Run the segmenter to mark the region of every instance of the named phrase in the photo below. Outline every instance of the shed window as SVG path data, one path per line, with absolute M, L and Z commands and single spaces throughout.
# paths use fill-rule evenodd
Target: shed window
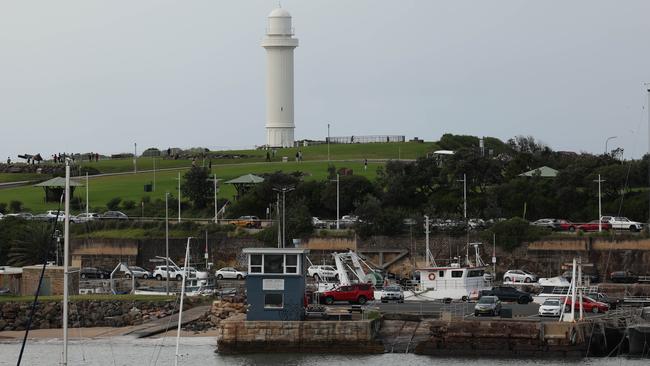
M 463 277 L 463 271 L 451 271 L 451 277 L 454 278 L 459 278 Z
M 484 272 L 483 270 L 471 270 L 469 271 L 468 272 L 468 277 L 479 277 L 483 276 Z
M 276 309 L 283 308 L 283 294 L 281 293 L 266 293 L 265 296 L 264 308 Z
M 298 260 L 297 255 L 286 255 L 285 258 L 285 273 L 292 274 L 298 273 Z
M 250 256 L 250 265 L 249 272 L 252 273 L 262 273 L 263 263 L 263 256 L 258 254 L 259 255 L 255 255 L 253 254 L 251 255 Z
M 264 260 L 264 274 L 284 274 L 284 255 L 276 255 L 266 254 Z

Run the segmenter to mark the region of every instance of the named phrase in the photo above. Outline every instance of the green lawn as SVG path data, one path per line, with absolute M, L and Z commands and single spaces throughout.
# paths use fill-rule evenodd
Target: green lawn
M 152 172 L 92 178 L 89 181 L 89 199 L 91 208 L 97 208 L 104 207 L 109 200 L 115 197 L 140 202 L 143 197 L 149 196 L 152 201 L 158 198 L 164 199 L 166 191 L 176 197 L 178 184 L 177 178 L 179 173 L 183 174 L 184 170 L 164 171 L 156 173 L 156 192 L 144 192 L 144 185 L 154 181 Z M 307 175 L 306 180 L 321 180 L 326 179 L 328 162 L 305 161 L 300 163 L 292 162 L 284 163 L 276 162 L 272 163 L 260 162 L 262 163 L 213 165 L 212 170 L 217 176 L 217 178 L 227 180 L 249 173 L 258 174 L 279 171 L 287 172 L 302 171 Z M 0 202 L 8 203 L 13 200 L 22 201 L 26 211 L 37 213 L 50 209 L 57 209 L 58 203 L 45 203 L 43 188 L 25 186 L 0 190 Z M 333 162 L 337 168 L 345 167 L 353 169 L 354 174 L 366 176 L 370 179 L 374 179 L 376 175 L 376 169 L 384 163 L 369 163 L 368 170 L 364 171 L 362 161 L 349 162 Z M 233 186 L 226 184 L 222 184 L 219 193 L 220 197 L 231 198 L 235 192 Z M 85 187 L 78 187 L 75 191 L 75 196 L 85 199 Z M 81 178 L 82 183 L 86 180 Z
M 26 181 L 42 180 L 44 175 L 33 173 L 0 173 L 0 183 Z

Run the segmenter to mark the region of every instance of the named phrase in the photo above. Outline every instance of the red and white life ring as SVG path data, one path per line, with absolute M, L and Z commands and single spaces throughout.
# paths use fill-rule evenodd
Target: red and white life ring
M 435 280 L 435 273 L 431 272 L 430 274 L 429 272 L 428 279 L 431 281 Z

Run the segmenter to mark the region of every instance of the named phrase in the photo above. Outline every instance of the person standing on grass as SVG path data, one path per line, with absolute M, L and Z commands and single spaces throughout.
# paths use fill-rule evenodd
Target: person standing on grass
M 296 162 L 300 161 L 299 160 L 299 152 L 296 152 L 295 159 Z
M 267 149 L 266 156 L 266 161 L 269 162 L 271 161 L 270 154 L 270 153 Z
M 367 158 L 364 158 L 364 171 L 366 171 L 368 166 L 368 162 Z

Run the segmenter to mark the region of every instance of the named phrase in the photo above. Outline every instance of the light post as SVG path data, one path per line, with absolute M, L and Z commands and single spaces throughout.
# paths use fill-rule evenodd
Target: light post
M 466 182 L 466 175 L 465 172 L 463 175 L 463 179 L 462 180 L 456 180 L 460 182 L 461 181 L 463 182 L 463 216 L 466 221 L 467 219 L 467 201 Z
M 281 241 L 282 247 L 286 247 L 286 202 L 285 197 L 286 199 L 286 193 L 294 190 L 296 188 L 292 187 L 283 187 L 279 188 L 273 188 L 274 191 L 281 192 L 282 194 L 282 239 Z
M 166 295 L 169 296 L 169 236 L 168 232 L 169 232 L 168 204 L 169 192 L 165 192 L 165 233 L 166 237 L 165 244 L 165 253 L 166 275 Z
M 152 157 L 153 161 L 153 190 L 155 193 L 156 189 L 156 161 L 155 156 Z
M 426 215 L 424 216 L 425 220 L 425 243 L 426 247 L 425 252 L 426 258 L 425 262 L 428 268 L 429 267 L 431 266 L 431 255 L 429 245 L 429 217 Z
M 327 126 L 328 130 L 327 139 L 327 148 L 328 158 L 328 162 L 330 162 L 330 125 L 328 122 Z
M 215 205 L 214 214 L 214 220 L 215 224 L 218 223 L 218 181 L 221 180 L 216 178 L 216 174 L 215 172 L 212 179 L 208 179 L 208 181 L 212 181 L 213 183 L 214 197 L 214 207 Z
M 181 220 L 181 179 L 180 172 L 178 172 L 178 179 L 177 177 L 178 183 L 178 221 L 180 224 Z
M 613 139 L 617 138 L 617 136 L 611 136 L 607 138 L 605 142 L 605 155 L 608 155 L 609 154 L 608 149 L 608 142 Z
M 601 195 L 601 183 L 605 181 L 601 179 L 601 175 L 599 174 L 597 180 L 594 180 L 594 182 L 598 182 L 598 197 L 599 217 L 598 219 L 599 223 L 599 232 L 602 232 L 602 220 L 601 222 L 602 214 Z
M 332 181 L 336 181 L 336 194 L 337 198 L 336 207 L 336 229 L 339 230 L 340 228 L 340 174 L 337 173 L 336 178 L 336 180 L 330 180 Z
M 137 173 L 137 143 L 134 143 L 134 156 L 133 160 L 134 168 L 134 173 Z

